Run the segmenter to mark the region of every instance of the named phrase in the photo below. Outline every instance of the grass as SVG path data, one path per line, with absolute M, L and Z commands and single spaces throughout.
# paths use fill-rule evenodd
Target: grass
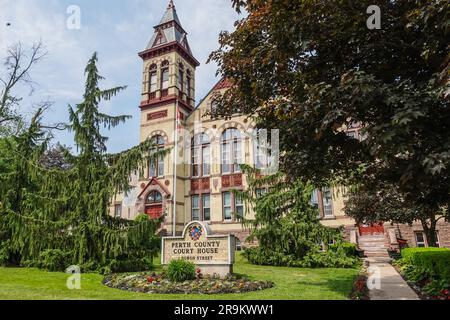
M 0 300 L 118 300 L 226 300 L 230 299 L 237 300 L 342 300 L 347 298 L 351 291 L 353 281 L 358 273 L 358 269 L 312 269 L 277 267 L 255 266 L 248 263 L 241 256 L 237 254 L 237 262 L 233 268 L 236 273 L 243 274 L 253 279 L 274 281 L 276 287 L 266 290 L 241 294 L 207 295 L 163 295 L 135 293 L 109 288 L 101 284 L 103 276 L 96 274 L 82 274 L 81 279 L 81 290 L 69 290 L 66 286 L 67 273 L 51 273 L 35 269 L 19 268 L 0 268 Z M 162 266 L 156 265 L 155 269 L 160 270 Z

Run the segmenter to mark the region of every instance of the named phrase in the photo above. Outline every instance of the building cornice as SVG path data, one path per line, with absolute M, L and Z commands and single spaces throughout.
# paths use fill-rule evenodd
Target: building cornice
M 158 47 L 149 49 L 139 53 L 139 55 L 144 61 L 152 58 L 156 57 L 172 52 L 177 52 L 190 63 L 197 68 L 201 63 L 196 59 L 182 46 L 176 41 L 171 42 Z

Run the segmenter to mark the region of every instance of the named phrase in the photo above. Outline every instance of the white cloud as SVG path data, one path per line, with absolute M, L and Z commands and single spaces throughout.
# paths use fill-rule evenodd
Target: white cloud
M 91 1 L 87 0 L 1 0 L 0 21 L 0 57 L 3 56 L 7 47 L 19 41 L 28 46 L 41 39 L 49 51 L 48 57 L 33 70 L 33 79 L 39 84 L 30 102 L 49 98 L 56 103 L 47 121 L 67 121 L 67 103 L 74 104 L 81 100 L 84 84 L 84 69 L 87 61 L 95 50 L 99 52 L 99 72 L 108 79 L 102 83 L 103 88 L 119 85 L 129 85 L 129 88 L 110 103 L 103 105 L 105 111 L 117 114 L 131 114 L 135 118 L 125 125 L 108 133 L 111 138 L 109 143 L 110 151 L 119 151 L 130 147 L 138 143 L 139 131 L 139 105 L 142 71 L 142 62 L 136 54 L 145 48 L 154 31 L 153 26 L 158 23 L 168 5 L 168 0 Z M 210 52 L 218 47 L 217 37 L 222 29 L 232 30 L 234 22 L 238 17 L 232 8 L 230 0 L 174 0 L 182 24 L 189 34 L 188 38 L 195 57 L 201 62 L 201 66 L 197 69 L 196 80 L 197 101 L 202 98 L 216 82 L 215 74 L 216 68 L 215 64 L 204 65 Z M 70 30 L 66 29 L 66 7 L 73 4 L 81 7 L 82 26 L 81 30 Z M 72 144 L 71 134 L 58 134 L 58 139 L 67 144 Z M 6 27 L 6 22 L 12 23 L 10 27 Z

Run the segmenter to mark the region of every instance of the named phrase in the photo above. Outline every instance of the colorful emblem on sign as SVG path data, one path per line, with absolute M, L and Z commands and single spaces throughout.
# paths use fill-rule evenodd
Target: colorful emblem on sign
M 198 225 L 193 225 L 189 230 L 189 234 L 190 238 L 194 241 L 198 241 L 202 235 L 203 233 L 203 231 L 202 226 Z

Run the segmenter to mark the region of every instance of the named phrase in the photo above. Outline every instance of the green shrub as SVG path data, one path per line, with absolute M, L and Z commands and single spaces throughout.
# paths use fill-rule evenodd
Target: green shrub
M 329 246 L 329 250 L 333 252 L 336 252 L 343 251 L 344 255 L 350 257 L 357 257 L 358 255 L 358 249 L 356 244 L 351 243 L 347 242 L 342 242 L 344 243 L 340 243 L 334 244 Z
M 321 252 L 310 252 L 300 260 L 293 255 L 285 255 L 274 252 L 266 252 L 260 247 L 256 247 L 254 248 L 249 248 L 245 249 L 243 254 L 250 263 L 258 265 L 279 266 L 314 268 L 350 268 L 355 266 L 359 263 L 359 259 L 355 257 L 349 257 L 344 254 L 342 249 L 338 250 L 338 252 L 331 251 Z
M 401 251 L 402 259 L 405 264 L 413 266 L 417 268 L 423 269 L 427 271 L 430 275 L 430 277 L 436 280 L 443 280 L 450 283 L 450 250 L 445 248 L 408 248 Z
M 49 249 L 40 253 L 39 258 L 38 264 L 40 268 L 45 269 L 49 271 L 65 271 L 68 266 L 72 265 L 72 256 L 73 256 L 71 252 L 64 251 L 57 249 Z
M 120 272 L 133 272 L 146 271 L 150 270 L 153 266 L 153 262 L 151 257 L 119 257 L 119 258 L 111 260 L 107 269 L 99 271 L 102 273 L 108 273 L 108 271 L 115 272 L 115 273 Z
M 189 280 L 194 280 L 196 277 L 196 269 L 195 265 L 191 262 L 181 259 L 176 260 L 172 260 L 167 267 L 167 276 L 171 282 L 183 282 Z

